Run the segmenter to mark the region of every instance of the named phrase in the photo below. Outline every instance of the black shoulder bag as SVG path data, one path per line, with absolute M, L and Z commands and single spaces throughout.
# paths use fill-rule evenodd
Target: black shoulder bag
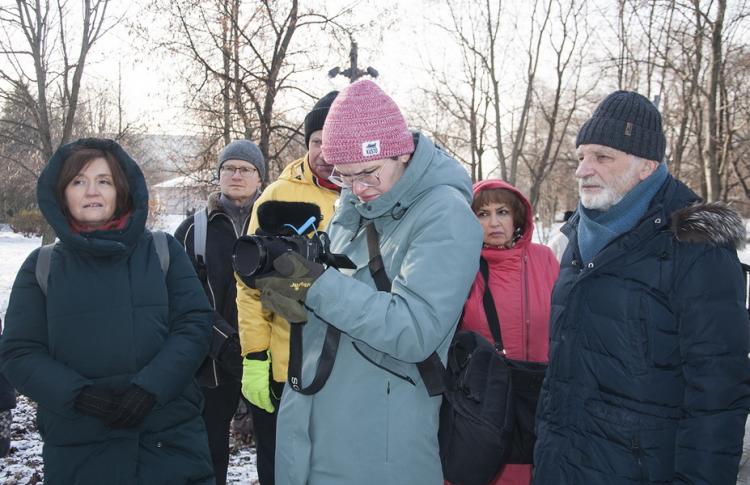
M 444 477 L 454 483 L 464 485 L 485 485 L 493 479 L 501 468 L 510 452 L 514 425 L 513 402 L 511 388 L 511 369 L 503 355 L 495 350 L 492 344 L 474 332 L 458 331 L 451 342 L 446 369 L 435 352 L 425 361 L 416 364 L 430 397 L 443 393 L 438 434 L 441 461 Z M 391 283 L 385 271 L 379 247 L 378 235 L 374 225 L 367 225 L 367 240 L 370 259 L 368 267 L 378 290 L 387 292 L 391 290 Z
M 480 261 L 480 272 L 485 282 L 483 305 L 495 345 L 473 331 L 457 330 L 448 353 L 448 364 L 445 374 L 446 390 L 441 408 L 439 438 L 441 458 L 445 478 L 454 483 L 465 485 L 486 485 L 492 481 L 506 463 L 532 463 L 534 442 L 534 417 L 538 398 L 547 364 L 508 359 L 505 355 L 498 316 L 489 286 L 489 267 L 483 257 Z
M 512 390 L 514 409 L 514 424 L 511 449 L 505 463 L 522 464 L 533 464 L 533 450 L 536 438 L 534 433 L 535 415 L 539 396 L 547 367 L 545 363 L 515 360 L 505 357 L 505 361 L 511 370 Z M 495 342 L 495 348 L 504 356 L 504 346 L 501 333 L 499 319 L 489 285 L 489 271 L 488 264 L 484 258 L 480 258 L 480 272 L 485 282 L 485 291 L 483 297 L 483 304 L 489 327 Z

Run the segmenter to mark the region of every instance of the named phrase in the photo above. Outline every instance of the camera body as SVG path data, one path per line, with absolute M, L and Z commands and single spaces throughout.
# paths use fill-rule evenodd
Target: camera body
M 317 237 L 310 238 L 298 235 L 279 235 L 275 236 L 257 235 L 247 235 L 238 239 L 235 244 L 233 254 L 233 266 L 236 273 L 241 277 L 261 277 L 273 271 L 273 261 L 279 256 L 288 251 L 296 252 L 308 260 L 315 262 L 322 262 L 323 245 Z
M 233 247 L 232 263 L 234 270 L 242 281 L 249 287 L 255 288 L 255 278 L 266 276 L 274 271 L 273 263 L 276 258 L 288 251 L 295 252 L 309 261 L 339 268 L 357 268 L 347 256 L 331 253 L 329 236 L 325 233 L 314 231 L 322 219 L 320 208 L 313 203 L 270 200 L 259 205 L 257 212 L 259 225 L 255 235 L 246 235 L 239 238 Z M 312 232 L 310 237 L 304 234 Z
M 330 242 L 326 233 L 320 232 L 310 237 L 302 235 L 248 235 L 240 237 L 235 243 L 232 258 L 233 268 L 243 282 L 250 287 L 255 287 L 255 278 L 266 276 L 274 271 L 273 262 L 276 258 L 288 251 L 295 252 L 310 261 L 338 268 L 357 268 L 347 256 L 330 253 Z

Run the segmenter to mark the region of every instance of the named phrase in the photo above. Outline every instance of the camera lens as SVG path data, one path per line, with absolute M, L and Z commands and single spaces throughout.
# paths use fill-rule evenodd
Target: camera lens
M 233 266 L 238 275 L 246 277 L 251 277 L 271 270 L 272 263 L 268 257 L 266 246 L 261 239 L 254 236 L 243 236 L 235 242 L 233 254 Z

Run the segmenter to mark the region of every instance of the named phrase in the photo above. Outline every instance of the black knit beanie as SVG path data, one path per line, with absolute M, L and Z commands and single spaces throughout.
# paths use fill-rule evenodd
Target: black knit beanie
M 309 148 L 309 140 L 312 133 L 318 130 L 322 130 L 325 121 L 329 110 L 339 91 L 331 91 L 316 102 L 313 108 L 306 116 L 304 120 L 305 146 Z
M 585 144 L 596 144 L 606 146 L 646 159 L 661 162 L 664 158 L 666 147 L 666 139 L 662 128 L 661 115 L 653 103 L 637 92 L 625 91 L 617 91 L 607 96 L 598 106 L 591 118 L 584 123 L 579 132 L 576 139 L 576 147 Z

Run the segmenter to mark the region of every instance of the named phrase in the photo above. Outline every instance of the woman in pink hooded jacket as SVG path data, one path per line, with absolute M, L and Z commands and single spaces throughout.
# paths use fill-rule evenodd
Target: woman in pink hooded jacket
M 474 183 L 472 207 L 484 230 L 484 241 L 481 257 L 487 261 L 489 270 L 489 284 L 500 323 L 502 338 L 507 356 L 513 359 L 541 362 L 548 362 L 548 346 L 551 291 L 559 271 L 559 265 L 553 253 L 548 247 L 532 242 L 533 228 L 533 213 L 530 203 L 518 189 L 501 180 L 487 180 Z M 476 332 L 493 342 L 483 304 L 485 285 L 484 277 L 478 272 L 464 308 L 462 329 Z M 507 464 L 492 483 L 496 485 L 529 485 L 531 481 L 531 465 Z

